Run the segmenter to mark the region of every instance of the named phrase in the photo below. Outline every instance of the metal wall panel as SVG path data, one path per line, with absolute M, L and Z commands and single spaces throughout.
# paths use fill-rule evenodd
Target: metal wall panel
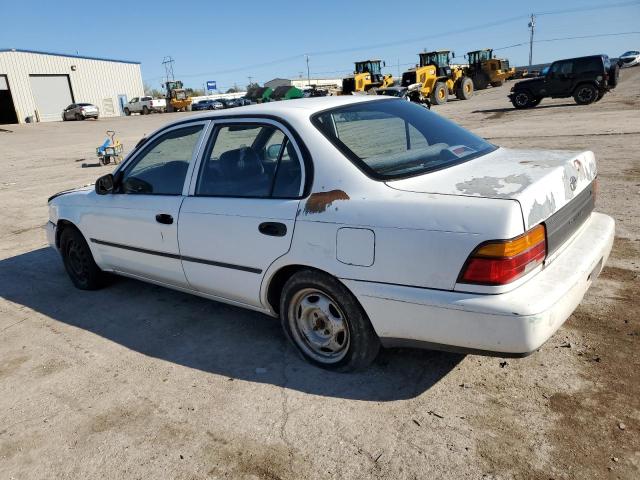
M 129 98 L 144 95 L 140 64 L 131 62 L 122 62 L 89 58 L 71 57 L 53 54 L 18 51 L 0 51 L 0 75 L 6 75 L 10 85 L 19 122 L 24 122 L 27 116 L 35 116 L 35 112 L 38 107 L 30 81 L 30 75 L 68 75 L 75 102 L 87 102 L 98 106 L 101 116 L 116 116 L 121 113 L 116 108 L 108 108 L 104 111 L 105 99 L 110 98 L 112 102 L 106 104 L 117 105 L 119 95 L 125 95 Z M 62 110 L 57 117 L 51 119 L 60 121 Z

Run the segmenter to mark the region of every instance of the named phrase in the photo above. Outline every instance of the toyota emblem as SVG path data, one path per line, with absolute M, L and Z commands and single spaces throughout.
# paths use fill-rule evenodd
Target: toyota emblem
M 575 176 L 571 176 L 569 181 L 570 187 L 572 191 L 575 191 L 577 186 L 577 179 Z

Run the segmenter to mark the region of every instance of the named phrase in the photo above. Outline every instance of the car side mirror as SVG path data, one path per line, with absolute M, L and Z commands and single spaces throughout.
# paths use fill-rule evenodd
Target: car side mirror
M 95 190 L 98 195 L 105 195 L 112 192 L 114 188 L 114 178 L 112 174 L 107 174 L 97 179 L 95 183 Z
M 278 157 L 281 149 L 281 144 L 273 144 L 267 147 L 266 154 L 267 158 L 271 160 L 277 160 Z

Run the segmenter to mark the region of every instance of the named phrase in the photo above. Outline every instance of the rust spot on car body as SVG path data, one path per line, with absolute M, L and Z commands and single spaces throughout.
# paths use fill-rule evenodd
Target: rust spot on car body
M 328 207 L 335 201 L 342 200 L 349 200 L 350 198 L 348 194 L 341 190 L 331 190 L 324 192 L 318 192 L 311 194 L 306 203 L 304 209 L 304 214 L 313 214 L 325 212 Z

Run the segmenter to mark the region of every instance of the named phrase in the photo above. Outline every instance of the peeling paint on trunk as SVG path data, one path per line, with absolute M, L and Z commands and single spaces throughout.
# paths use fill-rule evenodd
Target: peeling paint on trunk
M 548 195 L 543 203 L 540 203 L 537 201 L 534 202 L 529 212 L 528 219 L 528 223 L 529 227 L 535 225 L 541 221 L 547 218 L 556 211 L 556 203 L 554 198 L 552 194 Z
M 527 186 L 531 184 L 531 178 L 525 174 L 516 174 L 503 177 L 479 177 L 463 182 L 456 184 L 456 188 L 462 193 L 468 195 L 477 195 L 489 197 L 500 196 L 518 193 L 524 190 Z
M 348 194 L 341 190 L 333 190 L 325 192 L 318 192 L 311 194 L 305 205 L 304 210 L 304 214 L 315 214 L 324 212 L 331 206 L 334 201 L 338 201 L 340 200 L 345 201 L 350 199 Z

